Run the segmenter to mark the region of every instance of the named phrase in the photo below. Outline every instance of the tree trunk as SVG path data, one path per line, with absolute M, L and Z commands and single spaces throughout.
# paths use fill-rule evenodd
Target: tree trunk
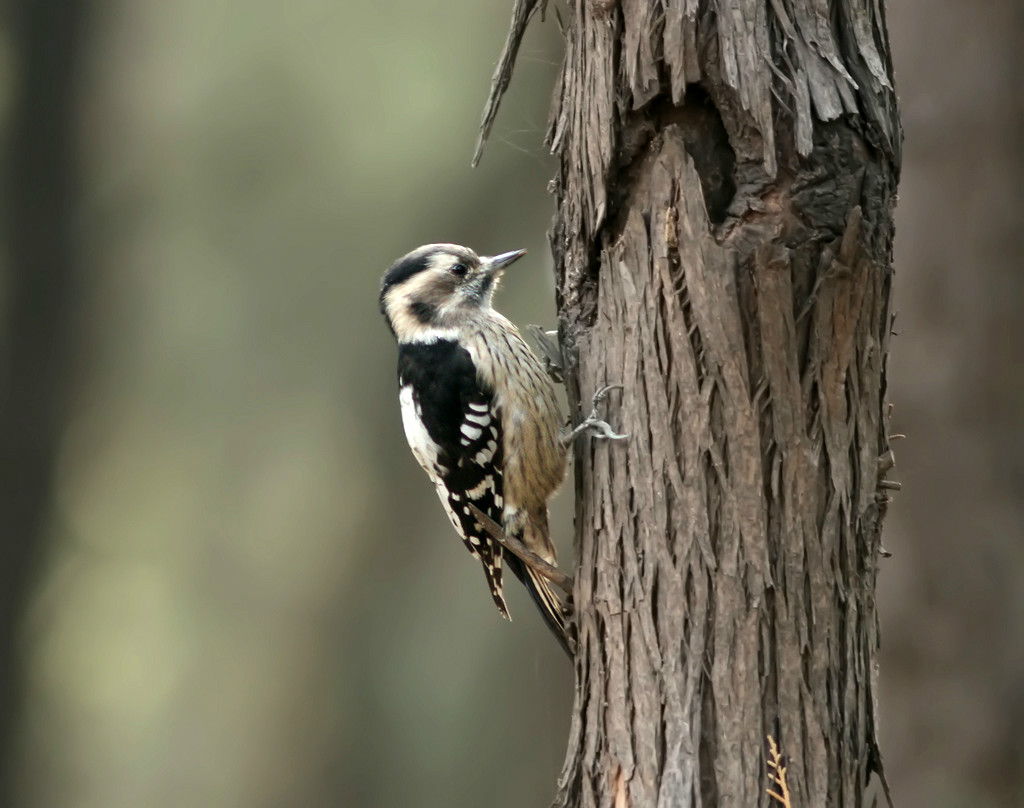
M 885 367 L 890 329 L 892 219 L 901 141 L 883 8 L 870 0 L 742 0 L 729 4 L 707 0 L 572 0 L 564 29 L 566 49 L 548 136 L 560 163 L 555 185 L 558 206 L 553 235 L 561 336 L 569 362 L 570 399 L 576 406 L 605 384 L 624 385 L 608 409 L 614 427 L 631 435 L 627 443 L 581 442 L 576 454 L 577 686 L 569 746 L 555 803 L 560 806 L 767 806 L 766 735 L 779 741 L 794 807 L 861 806 L 871 772 L 877 770 L 875 661 L 879 643 L 875 596 L 881 522 L 888 500 L 881 474 L 890 466 L 885 411 Z M 518 40 L 533 3 L 520 3 L 491 100 L 499 98 Z
M 86 4 L 83 0 L 40 0 L 17 3 L 10 9 L 11 37 L 16 55 L 13 73 L 14 90 L 6 138 L 4 233 L 7 259 L 3 267 L 0 321 L 0 805 L 12 805 L 17 759 L 15 739 L 19 729 L 23 691 L 21 624 L 43 552 L 48 525 L 54 464 L 65 418 L 75 344 L 73 324 L 81 277 L 72 237 L 77 173 L 76 136 L 76 90 Z

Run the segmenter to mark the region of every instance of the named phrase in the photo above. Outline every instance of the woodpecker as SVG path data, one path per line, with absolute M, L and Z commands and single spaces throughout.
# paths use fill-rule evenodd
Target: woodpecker
M 471 554 L 481 561 L 492 598 L 502 616 L 509 618 L 502 587 L 503 563 L 521 580 L 561 645 L 571 655 L 565 608 L 548 580 L 492 540 L 470 511 L 470 502 L 548 563 L 556 564 L 556 552 L 549 536 L 547 502 L 565 478 L 567 452 L 560 434 L 561 418 L 552 381 L 515 326 L 491 307 L 493 294 L 505 269 L 525 254 L 523 249 L 486 258 L 465 247 L 449 244 L 432 244 L 418 248 L 394 263 L 383 276 L 380 295 L 381 310 L 398 343 L 399 398 L 405 435 L 414 456 L 430 478 L 450 520 Z

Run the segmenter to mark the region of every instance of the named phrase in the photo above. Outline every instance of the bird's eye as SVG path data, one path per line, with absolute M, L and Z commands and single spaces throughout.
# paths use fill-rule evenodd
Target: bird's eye
M 451 273 L 457 277 L 461 278 L 466 276 L 468 269 L 463 263 L 457 263 L 451 267 Z

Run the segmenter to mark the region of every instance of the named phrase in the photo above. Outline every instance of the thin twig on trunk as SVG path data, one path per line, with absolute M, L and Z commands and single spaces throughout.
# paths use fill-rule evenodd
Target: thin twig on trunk
M 519 540 L 507 534 L 496 522 L 481 511 L 470 502 L 468 505 L 473 515 L 480 523 L 489 536 L 539 574 L 550 581 L 568 594 L 572 594 L 574 582 L 573 578 L 531 551 Z

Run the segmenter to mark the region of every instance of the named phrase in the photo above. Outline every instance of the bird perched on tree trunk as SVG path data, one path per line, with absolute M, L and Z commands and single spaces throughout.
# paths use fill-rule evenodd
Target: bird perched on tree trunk
M 548 580 L 495 542 L 473 516 L 469 505 L 476 507 L 543 560 L 555 565 L 556 553 L 548 532 L 547 502 L 565 478 L 566 450 L 561 437 L 561 418 L 552 382 L 514 325 L 490 306 L 502 272 L 526 252 L 521 250 L 485 258 L 466 248 L 449 243 L 422 246 L 397 261 L 382 277 L 380 307 L 398 342 L 399 397 L 405 434 L 414 456 L 432 480 L 449 518 L 472 555 L 480 560 L 494 601 L 503 617 L 509 617 L 502 589 L 502 564 L 506 564 L 526 588 L 566 652 L 571 653 L 564 606 Z

